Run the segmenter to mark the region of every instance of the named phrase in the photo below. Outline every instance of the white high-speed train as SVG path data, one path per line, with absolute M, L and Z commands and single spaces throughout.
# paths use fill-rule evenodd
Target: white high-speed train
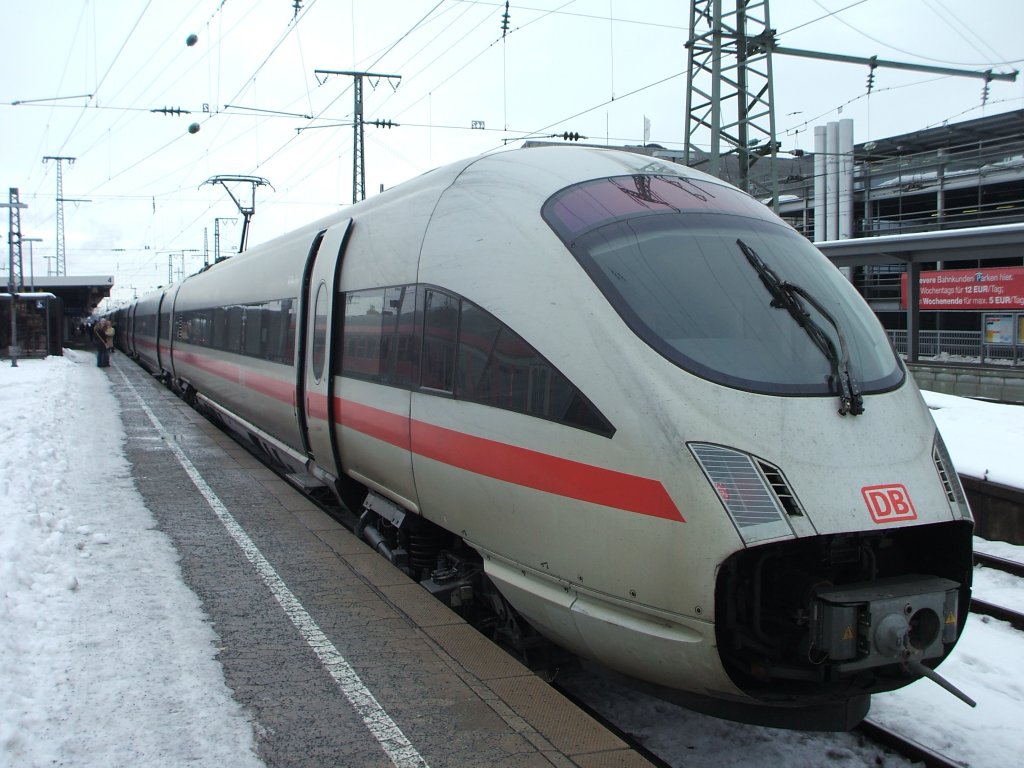
M 484 603 L 497 608 L 499 632 L 514 643 L 531 627 L 559 645 L 689 706 L 736 719 L 796 727 L 845 728 L 864 717 L 872 693 L 898 688 L 927 673 L 950 653 L 964 624 L 970 597 L 972 516 L 930 413 L 872 313 L 849 283 L 812 245 L 751 197 L 703 173 L 638 154 L 575 146 L 511 150 L 452 164 L 223 262 L 131 305 L 120 320 L 124 348 L 310 485 L 331 490 L 361 514 L 358 533 L 447 602 L 470 615 Z

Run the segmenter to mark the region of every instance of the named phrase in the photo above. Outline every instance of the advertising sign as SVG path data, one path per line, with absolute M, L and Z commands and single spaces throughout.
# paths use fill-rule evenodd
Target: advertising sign
M 919 310 L 966 310 L 970 311 L 1017 310 L 1024 309 L 1024 267 L 1007 267 L 964 270 L 949 270 L 921 272 L 919 287 L 920 297 Z M 901 307 L 906 309 L 908 305 L 908 276 L 905 272 L 901 277 Z
M 1005 345 L 1009 346 L 1014 344 L 1014 316 L 1010 314 L 985 314 L 984 319 L 984 343 L 990 345 Z

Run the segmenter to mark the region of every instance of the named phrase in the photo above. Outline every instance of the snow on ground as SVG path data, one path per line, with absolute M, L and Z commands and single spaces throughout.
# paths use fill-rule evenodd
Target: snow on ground
M 1024 638 L 1007 623 L 972 614 L 956 647 L 936 671 L 977 702 L 977 707 L 971 708 L 929 680 L 920 680 L 900 690 L 872 697 L 870 718 L 935 750 L 975 768 L 992 768 L 1020 764 L 1020 725 L 1024 720 L 1024 674 L 1018 661 L 1024 649 Z M 1024 559 L 1024 550 L 1017 556 Z
M 974 710 L 928 680 L 919 681 L 899 691 L 873 696 L 869 718 L 971 768 L 1002 768 L 1020 764 L 1020 724 L 1024 719 L 1024 676 L 1018 662 L 1024 646 L 1024 638 L 1006 623 L 971 615 L 962 639 L 938 671 L 978 702 Z M 623 729 L 638 736 L 649 749 L 679 768 L 749 768 L 753 766 L 784 766 L 788 768 L 821 768 L 826 765 L 848 768 L 909 767 L 911 763 L 881 752 L 876 746 L 863 742 L 856 734 L 789 731 L 735 723 L 692 712 L 664 701 L 658 701 L 600 677 L 569 672 L 558 679 L 560 683 L 610 717 Z
M 959 474 L 1024 489 L 1024 407 L 993 403 L 932 392 L 924 392 L 925 399 L 938 426 Z
M 95 766 L 248 768 L 262 765 L 255 752 L 252 721 L 232 698 L 216 658 L 217 639 L 195 595 L 184 585 L 174 549 L 136 493 L 122 448 L 124 432 L 109 381 L 114 369 L 97 369 L 90 354 L 66 350 L 65 356 L 0 364 L 0 766 Z M 1017 663 L 1024 639 L 1004 623 L 972 616 L 957 649 L 938 670 L 980 703 L 974 711 L 927 680 L 874 699 L 872 716 L 978 768 L 1015 764 L 1019 756 L 1019 724 L 1024 721 L 1024 674 Z M 660 727 L 658 751 L 676 764 L 717 766 L 784 763 L 790 768 L 819 765 L 823 754 L 846 766 L 873 764 L 852 736 L 814 735 L 743 726 L 688 713 L 664 702 L 626 700 L 638 734 Z M 1024 488 L 1024 409 L 924 393 L 959 471 Z M 983 570 L 978 571 L 978 595 L 1000 603 L 1021 598 L 1019 585 Z M 994 554 L 1024 560 L 1024 548 L 978 540 L 978 546 Z
M 97 369 L 93 355 L 67 350 L 64 357 L 0 363 L 0 766 L 219 766 L 237 768 L 262 765 L 255 752 L 252 724 L 226 687 L 217 656 L 217 639 L 196 597 L 182 581 L 176 552 L 136 492 L 122 448 L 124 431 L 109 379 L 114 369 Z

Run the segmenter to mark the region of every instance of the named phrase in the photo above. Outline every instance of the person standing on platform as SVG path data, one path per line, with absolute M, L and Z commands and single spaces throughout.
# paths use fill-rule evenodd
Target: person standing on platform
M 114 329 L 111 323 L 106 318 L 102 318 L 93 325 L 93 331 L 94 341 L 97 353 L 97 367 L 109 367 L 110 363 L 110 350 L 113 345 Z

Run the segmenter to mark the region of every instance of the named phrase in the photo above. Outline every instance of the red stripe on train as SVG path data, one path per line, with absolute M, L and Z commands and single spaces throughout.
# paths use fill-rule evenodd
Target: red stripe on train
M 402 416 L 351 401 L 335 398 L 335 415 L 343 425 L 430 459 L 483 476 L 569 498 L 675 521 L 686 521 L 660 481 L 587 464 L 459 432 Z
M 190 365 L 227 381 L 255 391 L 288 405 L 295 405 L 295 386 L 292 380 L 280 380 L 230 362 L 215 359 L 200 353 L 175 350 L 174 359 L 180 363 Z
M 471 435 L 419 421 L 370 406 L 336 397 L 333 404 L 335 421 L 349 428 L 430 459 L 480 475 L 564 497 L 675 521 L 686 521 L 661 482 Z M 201 354 L 179 351 L 174 354 L 179 360 L 288 404 L 294 402 L 294 385 L 224 361 L 215 360 Z M 327 398 L 322 394 L 311 392 L 307 394 L 307 409 L 310 417 L 327 420 Z

